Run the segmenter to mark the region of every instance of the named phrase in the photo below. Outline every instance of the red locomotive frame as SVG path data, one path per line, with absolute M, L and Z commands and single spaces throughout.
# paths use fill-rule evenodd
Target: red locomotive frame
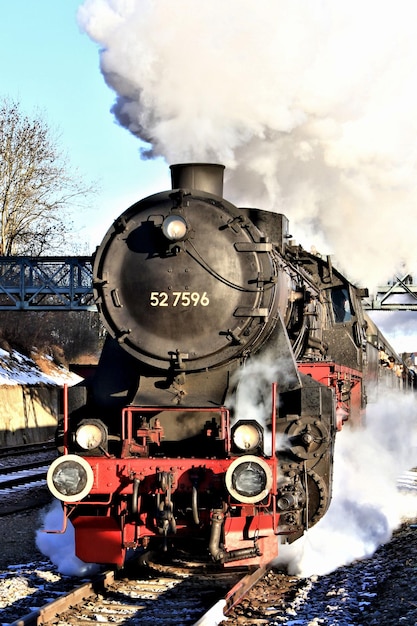
M 221 490 L 225 475 L 234 461 L 245 457 L 236 457 L 231 453 L 230 420 L 229 410 L 223 406 L 217 409 L 201 408 L 199 412 L 220 414 L 222 427 L 220 437 L 225 443 L 225 459 L 177 458 L 152 458 L 135 456 L 150 438 L 155 444 L 162 435 L 161 428 L 133 430 L 133 417 L 135 413 L 158 413 L 162 411 L 196 412 L 196 408 L 136 407 L 126 407 L 122 412 L 123 453 L 119 459 L 110 456 L 84 457 L 92 469 L 93 481 L 88 500 L 78 501 L 63 504 L 65 520 L 70 519 L 75 508 L 82 505 L 84 512 L 71 520 L 75 529 L 76 555 L 85 562 L 110 563 L 120 566 L 124 563 L 127 550 L 147 546 L 149 539 L 160 536 L 154 520 L 150 519 L 148 510 L 141 510 L 139 486 L 156 498 L 161 497 L 162 507 L 169 507 L 170 493 L 178 491 L 188 495 L 191 503 L 193 495 L 193 474 L 204 472 L 206 479 L 199 484 L 198 493 L 216 484 Z M 261 503 L 247 504 L 228 501 L 235 514 L 230 515 L 221 510 L 207 511 L 205 519 L 200 519 L 201 526 L 205 528 L 212 527 L 211 548 L 214 557 L 226 566 L 265 564 L 277 556 L 279 513 L 276 506 L 277 494 L 278 461 L 275 446 L 275 421 L 277 393 L 277 384 L 272 384 L 271 455 L 261 461 L 270 468 L 272 479 L 268 493 Z M 175 519 L 175 539 L 189 538 L 189 523 L 185 520 Z M 64 432 L 68 434 L 69 426 L 67 391 L 65 387 L 64 394 Z M 155 485 L 154 476 L 168 476 L 165 484 Z M 94 511 L 99 507 L 101 515 L 88 514 L 89 507 Z M 63 456 L 68 455 L 68 443 L 65 439 Z M 220 529 L 223 525 L 225 533 L 220 545 Z M 134 518 L 128 513 L 134 510 Z

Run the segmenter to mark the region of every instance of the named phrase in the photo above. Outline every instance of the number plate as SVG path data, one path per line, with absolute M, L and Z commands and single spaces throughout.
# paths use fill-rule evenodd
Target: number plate
M 209 305 L 209 298 L 206 292 L 202 292 L 174 291 L 169 293 L 167 292 L 157 292 L 155 291 L 150 293 L 150 305 L 153 307 L 191 307 L 202 306 L 204 307 Z

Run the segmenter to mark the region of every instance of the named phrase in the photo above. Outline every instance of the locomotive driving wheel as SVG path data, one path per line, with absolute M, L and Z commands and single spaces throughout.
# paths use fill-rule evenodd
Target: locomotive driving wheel
M 329 496 L 327 486 L 323 478 L 313 470 L 307 470 L 307 484 L 308 500 L 306 508 L 307 528 L 312 525 L 318 522 L 327 510 Z

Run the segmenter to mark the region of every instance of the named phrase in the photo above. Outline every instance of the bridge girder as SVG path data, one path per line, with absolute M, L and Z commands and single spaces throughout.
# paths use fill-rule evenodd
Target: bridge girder
M 19 257 L 0 257 L 0 310 L 40 310 L 97 311 L 93 295 L 92 257 L 87 256 L 73 257 Z M 362 299 L 364 308 L 368 310 L 406 310 L 417 311 L 417 288 L 410 273 L 400 277 L 395 277 L 391 284 L 378 286 L 376 293 Z
M 375 294 L 363 299 L 363 305 L 366 310 L 406 310 L 417 311 L 417 286 L 413 282 L 413 278 L 409 273 L 401 277 L 395 276 L 393 280 L 392 284 L 378 286 Z
M 57 311 L 62 310 L 93 311 L 97 310 L 93 299 L 92 280 L 92 257 L 0 257 L 0 310 L 53 310 Z

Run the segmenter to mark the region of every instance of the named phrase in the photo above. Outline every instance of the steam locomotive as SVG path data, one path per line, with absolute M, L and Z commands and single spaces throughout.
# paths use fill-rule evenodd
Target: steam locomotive
M 366 380 L 378 379 L 379 348 L 366 331 L 370 328 L 360 301 L 367 293 L 354 286 L 324 258 L 292 243 L 286 216 L 255 208 L 238 208 L 223 198 L 223 166 L 214 164 L 183 164 L 171 166 L 172 189 L 141 200 L 125 211 L 109 229 L 94 257 L 94 294 L 101 319 L 108 333 L 95 374 L 66 391 L 60 444 L 63 452 L 49 467 L 48 486 L 53 495 L 63 502 L 64 518 L 74 525 L 77 556 L 86 562 L 122 565 L 129 550 L 169 553 L 192 545 L 200 556 L 225 566 L 264 564 L 277 556 L 279 541 L 293 542 L 325 515 L 331 499 L 334 439 L 344 420 L 359 425 L 366 402 Z

